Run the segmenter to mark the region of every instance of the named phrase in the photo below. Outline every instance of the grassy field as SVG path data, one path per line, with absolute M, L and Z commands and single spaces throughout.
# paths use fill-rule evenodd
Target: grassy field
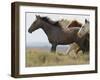
M 43 66 L 51 66 L 66 65 L 72 65 L 85 64 L 89 64 L 89 54 L 88 53 L 84 54 L 82 54 L 81 50 L 77 56 L 73 51 L 68 55 L 67 53 L 66 55 L 61 53 L 56 52 L 58 53 L 51 53 L 42 49 L 32 48 L 27 48 L 26 51 L 26 67 L 30 67 Z

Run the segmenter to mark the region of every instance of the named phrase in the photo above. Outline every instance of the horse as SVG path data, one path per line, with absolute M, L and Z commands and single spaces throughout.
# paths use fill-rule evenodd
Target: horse
M 82 23 L 81 23 L 76 20 L 71 20 L 63 19 L 59 21 L 58 21 L 60 26 L 64 28 L 66 28 L 77 27 L 81 27 L 82 25 Z
M 74 51 L 77 55 L 78 51 L 82 50 L 83 54 L 86 52 L 89 52 L 89 34 L 88 33 L 81 38 L 77 37 L 80 38 L 75 42 L 71 44 L 70 43 L 70 48 L 69 46 L 66 52 L 68 55 L 73 49 Z
M 67 54 L 69 54 L 71 50 L 75 50 L 76 51 L 76 53 L 80 50 L 80 48 L 82 48 L 83 49 L 83 54 L 84 52 L 89 51 L 89 21 L 87 19 L 85 19 L 85 24 L 81 26 L 81 27 L 77 34 L 78 34 L 78 36 L 81 39 L 83 37 L 86 37 L 82 39 L 85 39 L 85 40 L 83 40 L 81 43 L 82 44 L 78 43 L 81 47 L 78 46 L 77 44 L 74 43 L 74 44 L 71 44 L 67 51 L 66 51 Z M 85 46 L 83 47 L 83 46 Z M 81 41 L 81 40 L 80 41 Z M 85 47 L 85 48 L 84 48 Z M 78 48 L 78 49 L 77 49 Z
M 75 50 L 73 51 L 77 54 L 80 49 L 81 51 L 82 49 L 83 53 L 89 51 L 89 36 L 87 36 L 89 34 L 86 34 L 84 38 L 81 40 L 81 43 L 77 43 L 80 45 L 78 45 L 75 43 L 70 44 L 70 45 L 67 50 L 66 53 L 69 54 L 71 52 L 69 51 Z M 56 22 L 59 23 L 60 26 L 64 29 L 68 28 L 66 29 L 68 29 L 72 27 L 82 27 L 82 23 L 80 23 L 80 22 L 76 20 L 71 20 L 63 19 Z M 83 44 L 86 43 L 88 44 Z M 80 46 L 80 47 L 79 48 L 79 46 Z M 80 42 L 80 41 L 79 41 L 79 42 Z
M 84 54 L 84 52 L 89 52 L 89 41 L 90 43 L 89 38 L 89 34 L 87 32 L 85 35 L 80 38 L 79 36 L 78 39 L 79 37 L 78 42 L 76 42 L 79 46 L 79 48 L 76 53 L 80 50 L 82 50 Z
M 71 21 L 66 19 L 62 19 L 58 21 L 58 22 L 61 27 L 66 29 L 67 27 L 68 29 L 68 25 L 71 24 Z
M 82 25 L 82 23 L 81 23 L 76 20 L 72 20 L 70 24 L 69 23 L 68 28 L 73 27 L 81 27 Z
M 85 23 L 80 29 L 78 32 L 78 36 L 81 37 L 87 34 L 88 33 L 89 35 L 89 32 L 90 28 L 89 30 L 90 22 L 86 19 L 85 18 Z
M 49 43 L 51 43 L 52 47 L 51 48 L 51 52 L 55 52 L 56 50 L 57 45 L 66 45 L 70 44 L 74 42 L 78 43 L 80 45 L 79 41 L 82 39 L 77 38 L 77 32 L 81 29 L 78 27 L 73 27 L 65 30 L 57 23 L 59 22 L 54 22 L 49 19 L 50 18 L 44 17 L 36 16 L 36 20 L 33 22 L 28 30 L 29 33 L 31 33 L 36 30 L 40 28 L 43 29 L 43 30 L 47 36 L 48 38 Z

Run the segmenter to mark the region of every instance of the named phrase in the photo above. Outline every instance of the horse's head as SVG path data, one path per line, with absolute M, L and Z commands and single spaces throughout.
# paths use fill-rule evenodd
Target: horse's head
M 37 15 L 36 16 L 36 20 L 33 22 L 28 30 L 29 33 L 31 33 L 39 28 L 40 28 L 41 24 L 42 26 L 40 19 L 41 21 L 41 17 Z
M 82 37 L 86 34 L 89 33 L 89 29 L 90 23 L 86 18 L 85 20 L 85 24 L 83 25 L 82 26 L 78 32 L 78 37 Z

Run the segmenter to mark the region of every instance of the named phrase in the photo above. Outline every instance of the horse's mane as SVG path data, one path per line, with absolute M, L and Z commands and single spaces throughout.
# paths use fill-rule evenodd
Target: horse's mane
M 41 19 L 48 23 L 49 23 L 56 26 L 57 27 L 62 27 L 60 26 L 58 21 L 54 21 L 47 17 L 41 17 Z
M 50 24 L 55 25 L 55 27 L 59 27 L 62 28 L 63 27 L 60 23 L 60 21 L 54 21 L 47 17 L 41 17 L 41 19 Z M 74 20 L 69 24 L 68 28 L 73 27 L 81 27 L 83 25 L 81 23 L 76 20 Z M 66 26 L 65 25 L 65 27 L 66 27 Z

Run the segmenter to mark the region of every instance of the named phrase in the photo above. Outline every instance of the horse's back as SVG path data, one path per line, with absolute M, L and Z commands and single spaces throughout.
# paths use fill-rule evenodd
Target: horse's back
M 83 25 L 81 23 L 76 20 L 73 20 L 68 27 L 68 28 L 73 27 L 81 27 Z
M 67 29 L 70 31 L 76 33 L 79 31 L 80 27 L 71 27 Z

